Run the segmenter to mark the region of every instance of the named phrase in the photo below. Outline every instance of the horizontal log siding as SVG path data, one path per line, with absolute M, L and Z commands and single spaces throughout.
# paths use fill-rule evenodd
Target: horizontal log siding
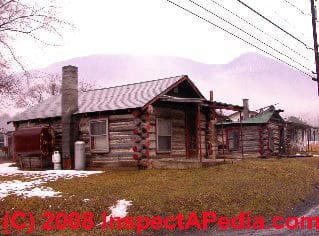
M 250 153 L 255 152 L 253 153 L 258 153 L 260 148 L 259 145 L 259 127 L 257 126 L 243 126 L 242 130 L 243 142 L 243 147 L 244 153 Z
M 103 160 L 107 161 L 112 160 L 132 160 L 133 156 L 133 152 L 132 148 L 134 144 L 133 141 L 134 136 L 133 131 L 136 126 L 134 122 L 134 118 L 132 114 L 124 114 L 120 115 L 108 115 L 95 116 L 81 117 L 79 120 L 79 139 L 85 142 L 85 150 L 89 163 L 96 161 L 103 162 Z M 95 119 L 105 119 L 108 118 L 109 130 L 108 129 L 109 139 L 109 148 L 110 148 L 108 153 L 97 153 L 91 152 L 90 143 L 90 133 L 89 128 L 90 120 Z
M 154 115 L 151 116 L 151 131 L 155 131 L 150 133 L 152 138 L 150 139 L 153 147 L 155 144 L 155 148 L 151 148 L 151 155 L 157 158 L 171 158 L 186 159 L 186 151 L 185 138 L 186 134 L 185 129 L 185 114 L 184 110 L 180 110 L 175 108 L 159 107 L 154 107 Z M 156 119 L 158 118 L 168 119 L 172 120 L 172 148 L 171 152 L 167 153 L 163 153 L 157 152 L 156 148 Z
M 249 156 L 258 156 L 260 155 L 259 130 L 259 126 L 258 125 L 255 125 L 251 126 L 243 126 L 242 129 L 242 142 L 244 154 L 249 154 Z M 222 145 L 222 130 L 220 126 L 219 125 L 217 129 L 216 127 L 216 135 L 218 142 L 219 145 Z M 226 148 L 225 149 L 225 154 L 226 156 L 232 153 L 237 153 L 237 158 L 241 158 L 241 142 L 239 143 L 240 147 L 240 150 L 230 151 Z M 226 128 L 230 128 L 230 127 L 224 127 L 223 135 L 224 137 L 224 144 L 226 145 L 227 140 L 226 139 L 227 137 L 226 132 Z M 241 139 L 240 128 L 240 126 L 234 126 L 236 127 L 231 127 L 233 128 L 238 128 L 239 130 L 239 140 Z M 218 155 L 220 156 L 222 155 L 222 151 L 221 147 L 218 151 Z M 268 142 L 263 141 L 265 142 L 262 142 L 262 146 L 266 145 Z M 262 129 L 262 137 L 264 137 L 264 129 Z

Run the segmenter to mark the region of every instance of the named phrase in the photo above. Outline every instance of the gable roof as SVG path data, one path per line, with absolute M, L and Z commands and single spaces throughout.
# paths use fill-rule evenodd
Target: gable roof
M 271 111 L 266 111 L 262 113 L 257 115 L 254 117 L 248 118 L 244 120 L 243 119 L 243 123 L 252 124 L 263 124 L 268 123 L 272 116 L 274 115 L 275 111 L 273 110 Z
M 104 111 L 108 111 L 133 108 L 141 108 L 148 104 L 151 104 L 156 101 L 159 96 L 164 94 L 185 80 L 189 83 L 198 95 L 200 97 L 204 98 L 197 88 L 193 83 L 186 75 L 173 77 L 143 82 L 100 89 L 92 90 L 85 92 L 79 93 L 78 101 L 79 109 L 77 114 Z M 61 95 L 56 95 L 30 108 L 14 117 L 11 121 L 19 121 L 37 119 L 60 117 L 61 115 Z

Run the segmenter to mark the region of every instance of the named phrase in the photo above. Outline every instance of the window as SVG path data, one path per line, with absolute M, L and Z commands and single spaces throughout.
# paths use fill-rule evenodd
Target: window
M 167 119 L 157 119 L 157 151 L 160 151 L 167 152 L 171 151 L 172 130 L 172 124 L 171 120 Z
M 108 120 L 91 120 L 90 123 L 90 137 L 91 149 L 92 151 L 101 152 L 108 152 L 109 150 L 108 130 Z
M 0 134 L 0 148 L 3 148 L 5 145 L 5 141 L 4 134 Z
M 230 151 L 239 150 L 239 129 L 230 129 L 228 130 L 227 131 L 227 136 L 228 150 Z

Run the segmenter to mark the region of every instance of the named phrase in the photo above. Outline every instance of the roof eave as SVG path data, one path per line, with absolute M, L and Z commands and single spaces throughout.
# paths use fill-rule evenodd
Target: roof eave
M 162 92 L 145 104 L 142 108 L 142 110 L 148 109 L 147 108 L 148 106 L 153 104 L 157 101 L 158 101 L 161 96 L 165 94 L 169 91 L 183 82 L 187 80 L 195 91 L 200 97 L 205 99 L 204 97 L 197 88 L 188 77 L 187 75 L 184 75 L 177 81 L 171 85 Z

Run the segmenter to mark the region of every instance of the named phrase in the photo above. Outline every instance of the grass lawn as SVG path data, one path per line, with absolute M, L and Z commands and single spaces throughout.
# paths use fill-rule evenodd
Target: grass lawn
M 285 215 L 290 213 L 292 208 L 310 194 L 319 183 L 319 158 L 282 159 L 269 159 L 247 160 L 240 162 L 199 169 L 181 170 L 105 170 L 103 174 L 92 175 L 85 178 L 75 178 L 68 180 L 60 180 L 43 185 L 63 193 L 63 197 L 42 199 L 37 197 L 23 198 L 10 196 L 0 200 L 0 234 L 3 233 L 2 220 L 5 211 L 17 211 L 32 212 L 37 220 L 35 232 L 41 235 L 48 235 L 40 227 L 45 221 L 41 220 L 43 212 L 50 211 L 57 213 L 63 211 L 68 214 L 74 211 L 80 212 L 91 211 L 95 217 L 95 224 L 101 221 L 101 216 L 103 211 L 110 213 L 109 207 L 116 204 L 117 200 L 124 199 L 133 201 L 128 210 L 130 216 L 162 216 L 175 215 L 180 212 L 186 215 L 193 211 L 200 213 L 207 211 L 213 211 L 219 215 L 234 216 L 243 211 L 269 218 L 276 215 Z M 88 235 L 84 229 L 75 231 L 60 231 L 60 235 Z M 102 232 L 101 228 L 96 227 L 89 231 L 89 235 L 100 235 Z M 12 177 L 0 177 L 0 181 L 12 180 Z M 83 199 L 90 199 L 87 203 Z M 120 234 L 116 230 L 115 235 Z

